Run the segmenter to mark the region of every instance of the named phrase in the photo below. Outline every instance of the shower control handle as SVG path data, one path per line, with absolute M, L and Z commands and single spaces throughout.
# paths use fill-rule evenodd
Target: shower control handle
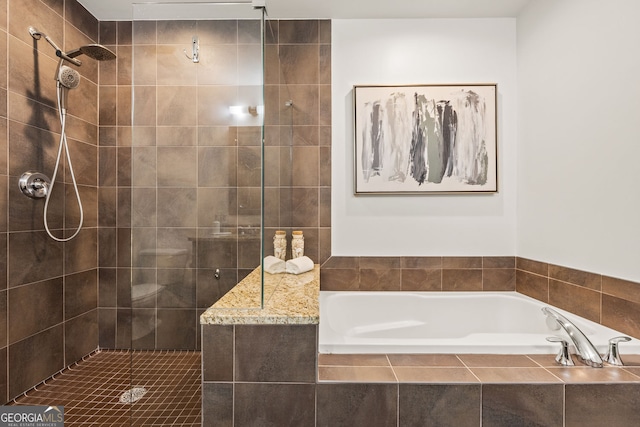
M 47 176 L 41 173 L 33 171 L 27 171 L 20 177 L 19 182 L 20 190 L 27 196 L 34 199 L 45 198 L 49 190 L 50 180 Z
M 569 346 L 567 341 L 559 337 L 552 336 L 554 337 L 547 337 L 546 340 L 550 342 L 557 342 L 561 344 L 561 348 L 560 351 L 556 357 L 555 360 L 557 363 L 563 366 L 573 366 L 574 363 L 569 352 Z

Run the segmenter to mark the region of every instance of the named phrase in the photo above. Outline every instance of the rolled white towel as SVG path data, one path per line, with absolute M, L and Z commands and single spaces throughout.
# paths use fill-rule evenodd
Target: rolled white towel
M 274 256 L 268 255 L 270 256 L 265 257 L 263 262 L 264 270 L 269 273 L 272 274 L 284 273 L 286 269 L 286 262 Z
M 306 256 L 302 256 L 294 259 L 292 259 L 286 262 L 286 272 L 293 274 L 300 274 L 312 270 L 314 267 L 314 263 L 310 258 Z

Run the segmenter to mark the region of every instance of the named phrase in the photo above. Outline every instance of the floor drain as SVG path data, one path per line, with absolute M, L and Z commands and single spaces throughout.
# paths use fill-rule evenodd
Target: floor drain
M 140 387 L 136 387 L 126 391 L 121 395 L 119 399 L 120 403 L 133 403 L 137 401 L 142 398 L 147 391 L 145 388 Z

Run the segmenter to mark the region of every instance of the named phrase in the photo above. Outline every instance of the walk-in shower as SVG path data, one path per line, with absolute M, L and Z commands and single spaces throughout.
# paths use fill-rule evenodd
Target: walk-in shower
M 99 44 L 88 44 L 64 53 L 51 38 L 34 27 L 30 27 L 29 32 L 34 40 L 39 40 L 43 37 L 53 48 L 59 60 L 54 76 L 56 83 L 57 106 L 58 116 L 61 127 L 58 151 L 52 178 L 49 180 L 47 176 L 41 173 L 30 171 L 23 174 L 19 180 L 19 187 L 26 196 L 33 198 L 45 198 L 43 218 L 46 232 L 54 241 L 67 242 L 76 237 L 82 228 L 84 217 L 84 212 L 73 168 L 66 135 L 66 122 L 69 90 L 75 89 L 79 86 L 81 78 L 79 72 L 64 63 L 66 61 L 76 66 L 82 66 L 82 61 L 76 58 L 83 55 L 98 61 L 114 60 L 116 56 L 111 50 Z M 66 160 L 73 185 L 79 211 L 79 222 L 75 231 L 71 236 L 65 238 L 54 236 L 49 226 L 48 218 L 49 204 L 62 159 L 63 149 L 66 156 Z
M 280 210 L 289 210 L 279 202 L 281 181 L 291 182 L 282 163 L 289 158 L 289 147 L 281 147 L 280 136 L 291 143 L 290 110 L 280 105 L 279 97 L 292 98 L 282 84 L 277 46 L 277 21 L 271 30 L 263 9 L 250 4 L 189 3 L 134 4 L 132 21 L 100 22 L 96 34 L 63 27 L 34 22 L 28 42 L 33 44 L 34 80 L 50 91 L 41 94 L 34 106 L 32 115 L 49 126 L 46 140 L 35 134 L 31 140 L 39 162 L 32 168 L 53 168 L 57 147 L 59 166 L 48 221 L 59 238 L 59 218 L 75 227 L 77 220 L 70 167 L 65 165 L 71 152 L 85 209 L 83 230 L 72 243 L 59 244 L 44 235 L 39 207 L 19 195 L 20 201 L 37 212 L 38 238 L 60 254 L 73 277 L 60 282 L 65 301 L 60 314 L 78 321 L 63 330 L 67 348 L 76 346 L 76 330 L 90 330 L 98 349 L 63 373 L 47 371 L 54 379 L 38 386 L 38 390 L 70 375 L 83 384 L 84 395 L 63 403 L 71 425 L 82 420 L 101 421 L 106 393 L 120 417 L 114 422 L 105 415 L 104 425 L 145 425 L 152 416 L 154 424 L 200 426 L 200 314 L 259 265 L 262 258 L 263 182 L 266 178 L 272 208 L 266 212 L 272 229 L 281 228 Z M 42 174 L 33 173 L 24 187 L 49 198 L 52 189 Z M 267 152 L 274 165 L 263 178 L 265 119 L 271 127 Z M 38 392 L 19 395 L 25 388 L 16 388 L 9 397 L 17 404 L 29 404 Z M 63 361 L 65 367 L 97 347 L 86 345 Z M 91 319 L 76 317 L 74 304 L 91 305 Z M 271 103 L 265 101 L 265 69 L 273 80 L 269 92 Z M 76 68 L 85 57 L 98 60 L 115 59 L 95 67 L 88 58 L 81 68 Z M 99 106 L 77 111 L 95 94 Z M 89 253 L 94 258 L 76 268 L 75 260 Z M 104 385 L 90 378 L 113 371 Z M 92 387 L 99 387 L 101 404 L 92 400 Z M 60 194 L 68 199 L 71 216 L 63 210 Z M 68 46 L 86 44 L 91 40 L 105 45 L 89 45 L 69 51 Z M 46 83 L 53 76 L 56 82 L 56 92 Z M 179 374 L 180 380 L 167 377 L 167 371 Z M 33 375 L 30 387 L 44 378 Z M 271 55 L 265 60 L 265 44 Z M 80 366 L 96 368 L 89 373 Z M 281 125 L 279 114 L 286 109 Z M 78 416 L 72 421 L 72 407 Z M 32 166 L 20 167 L 18 174 Z

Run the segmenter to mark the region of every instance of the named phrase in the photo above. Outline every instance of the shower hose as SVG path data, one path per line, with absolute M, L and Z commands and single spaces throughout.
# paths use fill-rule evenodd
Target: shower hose
M 63 88 L 59 80 L 57 83 L 57 97 L 58 113 L 61 126 L 61 131 L 59 144 L 54 171 L 49 188 L 46 195 L 44 209 L 44 224 L 47 234 L 54 240 L 60 242 L 66 242 L 71 240 L 76 237 L 82 228 L 84 216 L 83 208 L 80 197 L 69 151 L 66 134 L 66 108 L 62 104 Z M 72 180 L 80 214 L 79 223 L 76 230 L 70 237 L 64 238 L 60 238 L 53 235 L 49 227 L 47 219 L 50 199 L 58 172 L 62 156 L 63 148 L 66 154 L 68 165 Z

